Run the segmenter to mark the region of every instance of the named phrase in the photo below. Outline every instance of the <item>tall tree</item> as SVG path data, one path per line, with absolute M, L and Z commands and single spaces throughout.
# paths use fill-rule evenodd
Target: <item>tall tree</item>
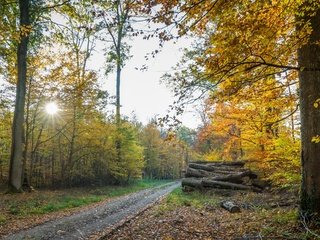
M 306 24 L 309 24 L 311 33 L 307 43 L 302 46 L 298 49 L 298 61 L 300 69 L 299 73 L 300 93 L 301 128 L 301 139 L 302 145 L 301 156 L 302 170 L 301 207 L 302 213 L 308 217 L 312 217 L 312 214 L 317 214 L 314 216 L 320 220 L 320 174 L 318 170 L 320 169 L 320 144 L 312 140 L 320 134 L 320 114 L 318 102 L 320 101 L 320 48 L 320 8 L 319 3 L 316 7 L 316 11 L 307 9 L 312 2 L 315 4 L 318 1 L 304 1 L 301 7 L 301 14 L 297 17 L 298 21 L 298 29 L 302 27 Z
M 107 35 L 111 38 L 112 46 L 111 51 L 108 52 L 108 64 L 114 64 L 114 66 L 108 67 L 112 69 L 115 65 L 116 73 L 116 112 L 115 116 L 117 125 L 119 125 L 121 120 L 120 108 L 121 108 L 120 96 L 121 84 L 121 73 L 126 60 L 129 56 L 129 49 L 128 45 L 124 42 L 124 38 L 128 35 L 128 31 L 132 28 L 129 20 L 131 16 L 130 14 L 133 9 L 133 1 L 129 0 L 117 0 L 115 1 L 107 1 L 103 3 L 101 7 L 103 9 L 99 15 L 102 17 L 100 24 L 101 28 L 107 31 Z M 111 70 L 109 69 L 107 72 Z
M 69 86 L 70 96 L 69 102 L 71 105 L 69 108 L 72 115 L 72 120 L 70 129 L 71 135 L 69 136 L 70 144 L 68 151 L 67 168 L 64 170 L 71 171 L 75 157 L 77 136 L 79 135 L 79 124 L 83 119 L 85 111 L 84 104 L 85 106 L 85 95 L 89 93 L 90 89 L 89 85 L 92 84 L 92 76 L 95 81 L 95 73 L 94 73 L 88 69 L 88 61 L 91 55 L 95 45 L 95 32 L 93 20 L 94 20 L 91 14 L 92 9 L 91 4 L 86 1 L 84 1 L 77 3 L 72 3 L 64 4 L 61 8 L 60 14 L 64 17 L 67 26 L 61 29 L 56 30 L 56 35 L 62 44 L 61 48 L 65 46 L 73 51 L 67 53 L 70 59 L 74 59 L 74 64 L 65 65 L 71 73 L 66 80 L 72 81 L 72 86 Z
M 30 13 L 29 8 L 30 0 L 19 0 L 20 20 L 19 25 L 20 33 L 20 37 L 17 50 L 17 70 L 18 74 L 16 92 L 16 96 L 14 116 L 13 122 L 12 133 L 12 145 L 10 162 L 9 181 L 9 188 L 13 191 L 21 191 L 22 186 L 23 164 L 23 154 L 24 132 L 24 114 L 27 76 L 27 57 L 28 47 L 30 28 Z

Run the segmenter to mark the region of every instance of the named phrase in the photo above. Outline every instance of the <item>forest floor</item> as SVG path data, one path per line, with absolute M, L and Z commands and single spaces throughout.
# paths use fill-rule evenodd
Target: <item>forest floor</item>
M 308 239 L 320 239 L 320 229 L 315 227 L 309 226 L 304 222 L 299 220 L 297 215 L 298 199 L 297 191 L 283 191 L 259 193 L 255 193 L 217 190 L 206 193 L 197 192 L 185 193 L 179 188 L 174 191 L 160 203 L 145 211 L 104 237 L 104 239 L 113 240 L 129 239 L 140 240 L 146 239 L 179 240 L 198 239 L 204 240 L 213 239 L 226 240 L 231 239 L 235 240 L 286 239 L 295 239 L 299 240 Z M 237 213 L 231 213 L 220 207 L 220 203 L 225 200 L 232 200 L 240 206 L 241 212 Z
M 31 229 L 38 236 L 42 224 L 46 225 L 48 231 L 43 238 L 39 237 L 34 239 L 101 239 L 115 240 L 128 239 L 140 240 L 157 239 L 166 240 L 179 239 L 183 240 L 204 239 L 219 239 L 224 240 L 233 239 L 238 240 L 271 239 L 295 239 L 299 240 L 320 239 L 320 229 L 308 225 L 303 221 L 298 220 L 298 194 L 296 190 L 268 191 L 261 193 L 255 193 L 239 191 L 216 190 L 208 192 L 194 192 L 184 193 L 179 187 L 157 204 L 150 206 L 154 203 L 142 202 L 158 190 L 146 190 L 124 196 L 93 203 L 89 205 L 41 215 L 36 214 L 26 216 L 21 213 L 26 210 L 19 208 L 12 201 L 6 217 L 11 214 L 12 218 L 1 224 L 0 218 L 0 239 L 21 239 L 25 234 L 27 230 L 14 235 L 5 235 L 14 232 L 18 232 L 22 229 Z M 220 207 L 220 202 L 230 199 L 240 206 L 241 212 L 237 213 L 231 213 Z M 115 219 L 117 223 L 109 226 L 103 225 L 105 215 L 113 214 L 115 210 L 123 215 L 121 220 Z M 137 211 L 126 210 L 126 208 L 141 200 L 141 208 Z M 35 202 L 33 193 L 24 197 L 26 202 Z M 69 227 L 64 225 L 71 222 L 75 227 L 70 232 L 75 235 L 70 236 L 68 232 Z M 95 235 L 90 235 L 85 232 L 96 231 L 103 228 L 104 230 Z M 166 194 L 180 184 L 170 185 L 169 191 L 162 187 Z M 3 209 L 1 205 L 5 202 L 0 198 L 0 217 Z M 157 193 L 155 199 L 159 199 L 164 193 Z M 117 207 L 111 207 L 111 213 L 109 206 L 115 201 Z M 78 231 L 83 223 L 85 229 Z M 57 233 L 53 237 L 49 237 L 53 232 Z M 70 197 L 70 192 L 63 192 Z M 87 215 L 88 211 L 93 214 Z M 38 224 L 40 228 L 34 227 Z M 17 215 L 12 214 L 17 211 Z M 49 204 L 45 205 L 50 208 Z
M 0 239 L 25 239 L 21 236 L 28 235 L 28 230 L 35 231 L 35 233 L 42 231 L 38 226 L 44 225 L 49 227 L 49 232 L 44 233 L 44 237 L 38 237 L 35 239 L 49 239 L 50 231 L 60 227 L 62 228 L 57 230 L 62 238 L 70 229 L 65 230 L 64 227 L 70 223 L 76 225 L 85 218 L 84 224 L 87 220 L 93 223 L 107 212 L 111 215 L 122 210 L 126 210 L 126 205 L 132 205 L 133 201 L 139 201 L 143 199 L 143 207 L 149 204 L 151 200 L 155 200 L 162 194 L 166 194 L 163 190 L 169 188 L 171 183 L 167 181 L 151 180 L 142 180 L 133 184 L 125 186 L 114 186 L 52 190 L 38 190 L 30 193 L 26 192 L 19 194 L 8 194 L 0 193 Z M 92 227 L 97 228 L 88 232 L 98 230 L 98 224 Z M 78 233 L 81 226 L 76 228 Z M 160 195 L 152 194 L 155 192 L 159 193 Z M 125 212 L 128 217 L 130 212 Z M 152 196 L 146 200 L 146 196 Z M 117 205 L 112 203 L 117 201 Z

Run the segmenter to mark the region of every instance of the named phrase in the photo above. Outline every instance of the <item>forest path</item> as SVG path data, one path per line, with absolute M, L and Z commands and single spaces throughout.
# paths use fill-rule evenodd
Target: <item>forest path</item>
M 96 239 L 104 235 L 113 228 L 119 226 L 139 213 L 146 209 L 153 204 L 179 186 L 181 182 L 175 182 L 153 188 L 144 190 L 138 192 L 114 199 L 114 200 L 82 212 L 74 214 L 70 216 L 44 223 L 33 228 L 21 231 L 17 233 L 5 236 L 3 239 L 13 240 L 24 239 Z

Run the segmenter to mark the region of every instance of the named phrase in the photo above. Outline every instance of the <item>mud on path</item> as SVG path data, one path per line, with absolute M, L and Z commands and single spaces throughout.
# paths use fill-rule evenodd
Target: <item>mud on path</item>
M 143 190 L 129 195 L 117 198 L 109 202 L 70 216 L 47 222 L 27 230 L 23 230 L 17 233 L 11 234 L 3 237 L 3 239 L 13 240 L 24 239 L 96 239 L 108 233 L 112 229 L 122 224 L 139 213 L 146 209 L 153 204 L 179 186 L 180 182 L 176 182 L 149 189 Z

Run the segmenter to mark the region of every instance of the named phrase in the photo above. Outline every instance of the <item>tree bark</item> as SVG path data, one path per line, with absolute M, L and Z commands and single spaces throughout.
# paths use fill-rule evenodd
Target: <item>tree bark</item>
M 116 63 L 116 123 L 119 128 L 121 121 L 121 115 L 120 111 L 121 105 L 120 97 L 121 89 L 121 75 L 122 67 L 124 59 L 123 58 L 121 49 L 123 44 L 122 41 L 124 34 L 124 24 L 126 20 L 127 22 L 127 16 L 123 15 L 121 3 L 120 1 L 117 1 L 117 25 L 118 23 L 117 30 L 117 42 L 115 43 L 116 53 L 116 58 L 117 56 Z
M 300 93 L 301 126 L 301 156 L 302 172 L 301 199 L 300 209 L 302 214 L 310 216 L 314 214 L 320 219 L 320 176 L 319 172 L 320 166 L 320 143 L 316 143 L 312 142 L 313 137 L 320 135 L 320 111 L 319 106 L 314 105 L 317 100 L 320 99 L 320 47 L 319 43 L 320 39 L 320 10 L 316 10 L 318 11 L 313 15 L 304 12 L 302 16 L 298 17 L 298 22 L 305 24 L 310 21 L 310 25 L 312 30 L 308 43 L 301 47 L 298 51 L 298 61 L 300 69 L 299 73 Z M 304 7 L 309 4 L 306 0 Z M 298 26 L 299 31 L 300 26 Z
M 118 127 L 120 125 L 121 117 L 120 109 L 121 107 L 120 96 L 121 84 L 121 53 L 120 46 L 121 45 L 117 46 L 117 63 L 116 80 L 116 123 Z M 118 44 L 121 44 L 121 36 L 119 36 L 119 39 Z
M 195 169 L 188 167 L 186 171 L 186 172 L 185 176 L 188 177 L 196 177 L 200 178 L 205 177 L 213 177 L 214 175 L 213 173 L 203 170 L 199 169 Z
M 182 187 L 185 187 L 186 186 L 195 188 L 200 189 L 202 188 L 202 181 L 201 179 L 191 178 L 185 178 L 183 179 L 182 180 Z
M 188 163 L 191 164 L 205 164 L 209 166 L 229 166 L 238 167 L 242 167 L 244 166 L 246 162 L 244 161 L 192 161 Z
M 240 207 L 237 205 L 232 201 L 222 201 L 220 205 L 223 208 L 227 210 L 232 213 L 234 213 L 241 212 Z
M 214 188 L 223 189 L 242 190 L 247 190 L 257 192 L 261 192 L 261 189 L 251 186 L 247 186 L 242 184 L 238 184 L 227 182 L 211 180 L 212 179 L 204 179 L 188 178 L 184 178 L 182 181 L 182 187 L 186 187 L 186 186 L 199 189 L 207 189 Z
M 12 130 L 12 136 L 11 155 L 10 159 L 9 182 L 9 190 L 18 192 L 22 191 L 22 186 L 23 178 L 22 180 L 23 170 L 23 155 L 24 141 L 23 143 L 24 135 L 24 113 L 26 89 L 27 67 L 27 53 L 29 37 L 29 33 L 23 33 L 23 31 L 20 35 L 20 42 L 18 43 L 17 56 L 17 63 L 18 73 L 16 89 L 16 95 L 14 115 Z M 29 0 L 19 0 L 20 18 L 20 27 L 25 27 L 30 25 L 29 12 Z
M 224 189 L 241 190 L 251 190 L 256 192 L 260 192 L 262 190 L 251 186 L 247 186 L 245 185 L 232 183 L 220 181 L 209 180 L 207 179 L 203 179 L 202 182 L 202 186 L 205 187 L 219 188 Z
M 209 162 L 208 165 L 211 166 L 227 166 L 238 167 L 242 167 L 244 166 L 246 162 L 244 161 L 230 161 L 226 162 Z
M 201 169 L 197 169 L 193 168 L 189 165 L 190 167 L 187 168 L 185 175 L 187 177 L 199 177 L 197 178 L 206 177 L 216 177 L 234 175 L 240 175 L 244 173 L 251 178 L 256 178 L 257 176 L 256 174 L 250 171 L 245 169 L 242 171 L 240 172 L 239 170 L 238 172 L 232 169 L 230 170 L 221 169 L 221 170 L 218 168 L 212 168 L 211 171 L 209 171 Z
M 243 183 L 243 178 L 248 177 L 251 179 L 253 179 L 257 178 L 257 174 L 256 174 L 249 170 L 239 173 L 233 174 L 231 174 L 224 176 L 218 176 L 208 179 L 210 180 L 221 181 L 225 182 L 238 183 Z
M 189 163 L 189 165 L 188 165 L 190 168 L 203 170 L 211 172 L 215 172 L 228 173 L 244 171 L 248 171 L 248 169 L 243 168 L 238 165 L 230 165 L 212 164 L 203 164 Z
M 193 163 L 189 163 L 189 165 L 188 166 L 194 169 L 199 169 L 207 171 L 212 171 L 212 173 L 215 169 L 215 167 L 207 165 L 208 164 L 201 164 Z

